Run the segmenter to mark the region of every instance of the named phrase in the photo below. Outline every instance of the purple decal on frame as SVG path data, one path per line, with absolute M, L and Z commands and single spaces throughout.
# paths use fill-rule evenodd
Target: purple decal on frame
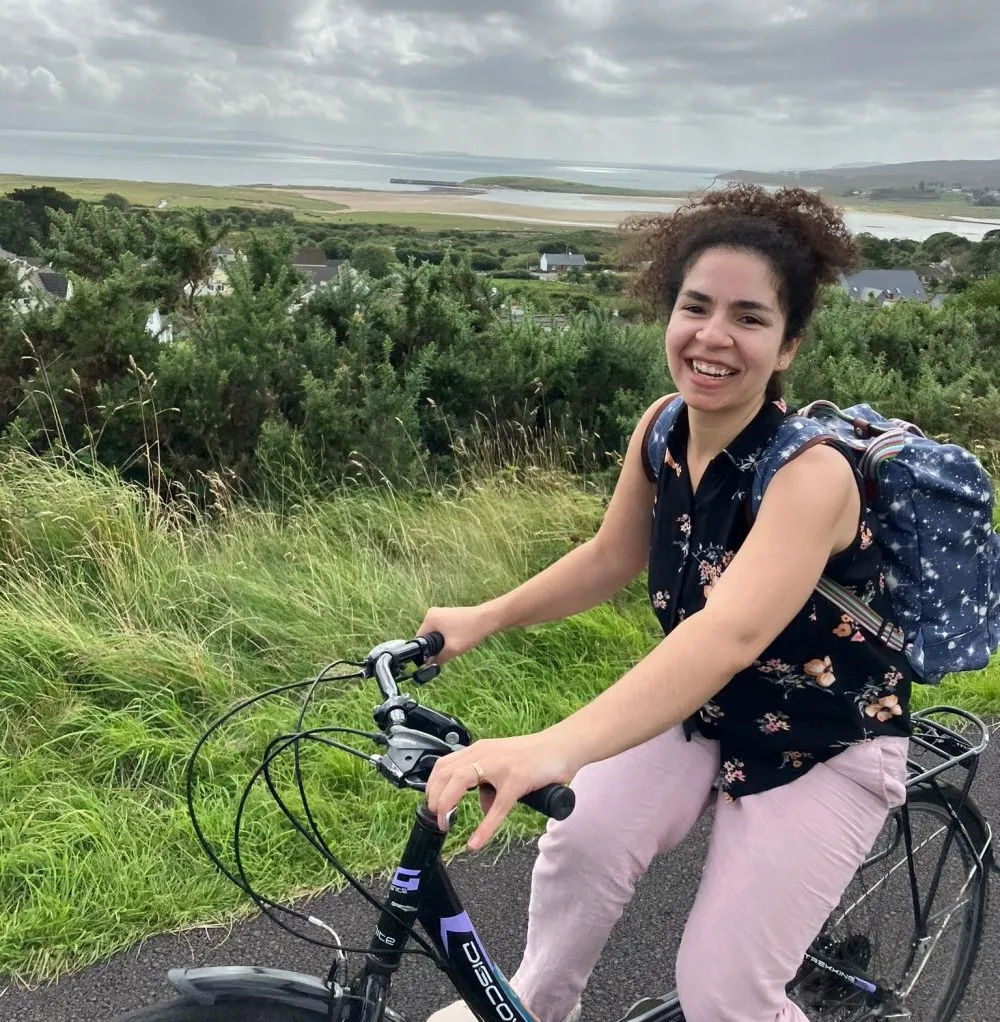
M 450 933 L 463 934 L 470 934 L 477 949 L 482 957 L 492 968 L 493 964 L 485 950 L 479 937 L 466 911 L 450 917 L 442 917 L 440 922 L 441 938 L 445 951 L 450 953 L 449 942 Z
M 420 878 L 420 870 L 416 870 L 398 867 L 392 881 L 391 886 L 399 890 L 409 892 L 414 892 L 419 888 Z

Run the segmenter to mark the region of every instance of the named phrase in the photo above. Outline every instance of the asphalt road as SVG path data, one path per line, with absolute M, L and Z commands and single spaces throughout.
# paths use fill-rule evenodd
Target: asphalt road
M 29 991 L 0 982 L 0 1018 L 5 1022 L 101 1022 L 169 995 L 165 972 L 173 966 L 244 964 L 282 968 L 326 975 L 330 954 L 285 935 L 266 920 L 257 917 L 228 930 L 200 930 L 157 937 L 57 983 Z M 605 1022 L 618 1017 L 639 995 L 663 993 L 672 988 L 673 963 L 682 929 L 698 884 L 710 820 L 704 818 L 684 843 L 669 856 L 656 862 L 639 886 L 635 898 L 615 930 L 584 997 L 583 1022 Z M 499 857 L 486 853 L 455 862 L 451 874 L 494 960 L 509 974 L 516 968 L 523 945 L 534 846 L 528 844 Z M 998 1022 L 1000 1015 L 1000 897 L 995 889 L 977 966 L 956 1022 Z M 412 955 L 394 981 L 391 1004 L 415 1022 L 455 998 L 446 979 L 423 958 Z M 355 892 L 319 897 L 309 904 L 312 913 L 332 924 L 349 946 L 367 946 L 374 923 L 373 911 Z M 1000 827 L 1000 733 L 984 755 L 973 796 L 996 830 Z

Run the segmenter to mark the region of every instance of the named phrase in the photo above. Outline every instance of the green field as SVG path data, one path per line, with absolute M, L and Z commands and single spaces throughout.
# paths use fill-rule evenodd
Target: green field
M 345 206 L 303 196 L 291 190 L 244 186 L 227 186 L 223 187 L 178 183 L 136 182 L 112 179 L 96 179 L 0 175 L 0 194 L 19 188 L 47 185 L 57 188 L 76 198 L 96 203 L 108 193 L 120 194 L 134 205 L 155 208 L 161 200 L 166 200 L 169 208 L 185 208 L 200 207 L 212 209 L 234 206 L 287 209 L 305 216 L 313 215 L 323 219 Z
M 980 207 L 971 205 L 960 196 L 943 196 L 934 199 L 913 201 L 884 199 L 876 200 L 866 200 L 856 196 L 840 196 L 829 194 L 825 196 L 832 202 L 858 212 L 868 212 L 930 218 L 967 217 L 978 219 L 1000 219 L 1000 207 Z
M 356 658 L 382 638 L 412 635 L 428 605 L 475 602 L 511 588 L 595 532 L 603 510 L 601 495 L 541 468 L 531 484 L 486 477 L 458 489 L 411 494 L 352 489 L 278 513 L 236 507 L 214 522 L 175 516 L 108 474 L 101 479 L 12 454 L 0 466 L 3 586 L 0 595 L 0 721 L 0 974 L 36 981 L 84 965 L 154 933 L 232 918 L 249 910 L 246 900 L 211 868 L 194 841 L 182 793 L 186 758 L 207 723 L 240 698 L 306 676 L 337 657 Z M 640 580 L 613 602 L 564 622 L 498 637 L 449 666 L 421 698 L 459 716 L 477 736 L 522 733 L 556 720 L 612 683 L 657 641 Z M 329 844 L 348 865 L 368 876 L 390 865 L 405 841 L 415 796 L 392 789 L 360 761 L 326 748 L 304 752 L 307 791 Z M 237 801 L 268 740 L 293 725 L 297 702 L 280 697 L 235 723 L 208 746 L 199 775 L 196 802 L 208 836 L 227 847 Z M 259 890 L 277 898 L 328 888 L 337 878 L 261 797 L 250 801 L 245 847 L 248 870 Z M 374 692 L 352 684 L 324 689 L 307 724 L 370 726 Z M 996 713 L 1000 708 L 1000 663 L 994 669 L 919 695 Z M 543 820 L 520 809 L 502 832 L 507 840 L 538 832 Z M 450 849 L 469 834 L 476 810 L 466 799 Z M 278 774 L 288 792 L 289 770 Z
M 464 186 L 498 187 L 519 190 L 581 194 L 624 196 L 648 196 L 686 199 L 687 193 L 680 192 L 630 188 L 589 184 L 556 179 L 512 176 L 495 176 L 468 179 L 460 183 Z

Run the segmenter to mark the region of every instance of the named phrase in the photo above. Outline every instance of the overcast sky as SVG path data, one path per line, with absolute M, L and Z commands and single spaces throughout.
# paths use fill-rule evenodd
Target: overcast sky
M 262 132 L 319 142 L 530 157 L 766 168 L 950 158 L 1000 158 L 1000 4 L 995 0 L 529 0 L 358 0 L 0 0 L 0 126 L 153 133 Z

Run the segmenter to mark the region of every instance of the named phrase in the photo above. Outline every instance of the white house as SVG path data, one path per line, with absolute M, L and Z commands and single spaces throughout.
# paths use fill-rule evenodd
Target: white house
M 198 286 L 195 292 L 195 297 L 203 297 L 213 295 L 228 295 L 232 293 L 232 288 L 228 274 L 220 263 L 213 270 L 209 278 Z M 191 296 L 191 285 L 187 284 L 183 290 L 186 295 Z
M 73 285 L 70 279 L 54 270 L 51 266 L 40 267 L 25 257 L 0 249 L 0 259 L 6 262 L 13 268 L 20 287 L 22 296 L 16 303 L 19 312 L 24 313 L 43 306 L 70 299 L 73 294 Z
M 173 330 L 171 325 L 161 314 L 159 308 L 156 308 L 147 319 L 145 326 L 145 332 L 162 343 L 171 343 L 173 340 Z
M 564 253 L 546 253 L 541 255 L 540 264 L 540 269 L 542 273 L 555 272 L 561 272 L 573 267 L 583 267 L 587 265 L 586 257 L 580 254 Z

